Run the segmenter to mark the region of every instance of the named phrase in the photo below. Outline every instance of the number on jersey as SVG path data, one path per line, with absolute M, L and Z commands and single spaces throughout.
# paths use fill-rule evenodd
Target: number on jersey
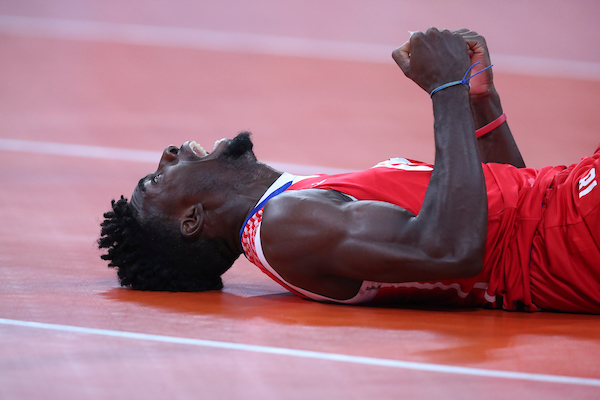
M 595 168 L 592 168 L 586 176 L 579 181 L 579 199 L 586 195 L 590 193 L 593 188 L 597 185 L 596 174 Z

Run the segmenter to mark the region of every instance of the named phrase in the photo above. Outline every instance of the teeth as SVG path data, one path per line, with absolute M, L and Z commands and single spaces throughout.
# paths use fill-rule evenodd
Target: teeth
M 189 146 L 195 154 L 201 157 L 203 157 L 207 155 L 207 153 L 205 149 L 200 145 L 194 141 L 190 141 L 192 142 L 189 142 Z
M 214 144 L 212 152 L 213 151 L 214 151 L 220 143 L 226 140 L 224 137 L 223 139 L 217 140 Z

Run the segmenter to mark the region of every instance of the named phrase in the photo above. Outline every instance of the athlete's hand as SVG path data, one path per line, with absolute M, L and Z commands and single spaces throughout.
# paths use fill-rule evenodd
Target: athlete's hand
M 480 61 L 480 64 L 476 65 L 471 71 L 471 77 L 478 72 L 492 64 L 491 63 L 488 48 L 484 37 L 473 31 L 465 28 L 453 32 L 464 39 L 468 46 L 468 52 L 472 65 Z M 474 77 L 470 81 L 470 93 L 470 98 L 488 95 L 494 89 L 492 68 L 491 68 Z
M 456 34 L 447 30 L 439 31 L 435 28 L 429 28 L 426 33 L 416 32 L 411 34 L 410 40 L 394 51 L 392 56 L 405 75 L 429 93 L 438 86 L 454 81 L 461 80 L 470 65 L 469 55 L 467 51 L 468 47 L 460 34 Z

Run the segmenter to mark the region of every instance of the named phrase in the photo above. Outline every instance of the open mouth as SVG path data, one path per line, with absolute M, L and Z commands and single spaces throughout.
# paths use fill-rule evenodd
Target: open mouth
M 207 152 L 201 145 L 194 141 L 190 141 L 186 142 L 186 143 L 190 149 L 196 156 L 201 157 L 205 157 L 214 151 L 222 142 L 226 140 L 227 139 L 220 139 L 215 142 L 213 148 L 210 152 Z
M 188 146 L 196 156 L 200 157 L 204 157 L 209 154 L 207 152 L 201 145 L 194 141 L 189 141 L 191 142 L 187 142 Z

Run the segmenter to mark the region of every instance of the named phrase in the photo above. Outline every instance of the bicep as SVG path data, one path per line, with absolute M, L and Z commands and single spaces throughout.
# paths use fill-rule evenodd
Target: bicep
M 405 282 L 449 279 L 461 277 L 461 271 L 452 267 L 457 265 L 457 253 L 445 243 L 439 241 L 435 231 L 423 224 L 419 217 L 397 206 L 380 202 L 362 202 L 348 206 L 344 217 L 345 234 L 341 234 L 332 249 L 333 249 L 331 262 L 336 274 L 356 279 L 384 282 Z
M 460 271 L 448 267 L 454 262 L 454 254 L 435 238 L 435 233 L 415 215 L 395 205 L 376 201 L 339 202 L 323 201 L 300 201 L 276 206 L 264 214 L 263 221 L 264 254 L 276 264 L 281 274 L 294 281 L 309 280 L 319 276 L 336 276 L 358 280 L 369 280 L 383 282 L 403 282 L 457 278 Z M 273 211 L 278 208 L 283 212 Z

